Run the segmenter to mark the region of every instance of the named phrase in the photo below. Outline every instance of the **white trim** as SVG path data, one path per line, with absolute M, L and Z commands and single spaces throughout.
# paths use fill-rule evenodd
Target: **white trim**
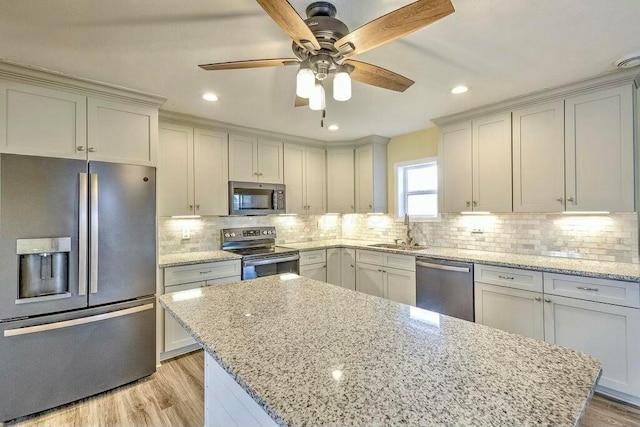
M 404 179 L 399 179 L 399 169 L 412 166 L 417 166 L 422 164 L 435 163 L 438 168 L 438 157 L 433 157 L 421 158 L 394 163 L 394 199 L 396 203 L 395 216 L 396 219 L 403 219 L 405 210 L 404 204 L 404 200 L 400 200 L 399 195 L 404 185 Z M 421 222 L 439 218 L 439 211 L 433 216 L 428 215 L 410 216 L 411 221 L 419 221 Z M 436 188 L 436 195 L 438 190 L 437 188 Z

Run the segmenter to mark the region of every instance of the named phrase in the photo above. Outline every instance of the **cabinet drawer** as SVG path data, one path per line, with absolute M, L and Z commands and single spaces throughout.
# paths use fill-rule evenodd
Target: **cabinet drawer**
M 378 266 L 382 266 L 384 262 L 383 260 L 385 254 L 381 252 L 362 250 L 356 250 L 356 261 L 359 263 L 364 263 L 373 264 Z
M 607 303 L 636 308 L 640 308 L 640 284 L 633 282 L 628 282 L 604 279 L 600 279 L 569 275 L 556 274 L 552 273 L 544 273 L 544 292 L 547 294 L 571 297 L 591 301 Z
M 383 259 L 383 266 L 388 267 L 395 268 L 410 271 L 415 271 L 416 263 L 415 265 L 416 260 L 415 257 L 411 256 L 385 253 Z
M 326 250 L 316 250 L 312 251 L 300 252 L 300 257 L 299 264 L 304 265 L 322 263 L 326 263 Z
M 474 281 L 530 291 L 537 292 L 542 292 L 543 286 L 542 272 L 502 267 L 484 265 L 480 264 L 475 264 L 474 269 Z
M 164 285 L 167 286 L 198 281 L 206 281 L 226 277 L 241 275 L 241 265 L 240 260 L 231 260 L 229 261 L 224 261 L 201 264 L 166 268 L 164 275 Z

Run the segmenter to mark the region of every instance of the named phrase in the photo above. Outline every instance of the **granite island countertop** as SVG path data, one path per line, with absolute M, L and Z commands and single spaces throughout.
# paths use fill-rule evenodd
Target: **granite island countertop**
M 640 282 L 640 264 L 605 261 L 600 261 L 563 257 L 542 256 L 495 252 L 433 247 L 417 250 L 404 250 L 372 247 L 368 246 L 377 242 L 342 239 L 314 241 L 299 243 L 285 243 L 281 245 L 302 251 L 342 247 L 360 249 L 436 258 L 449 260 L 479 263 L 508 267 L 577 275 L 598 278 Z
M 579 352 L 520 336 L 294 275 L 292 280 L 281 280 L 280 275 L 232 284 L 202 288 L 195 294 L 175 293 L 160 296 L 160 302 L 204 348 L 279 425 L 432 425 L 576 425 L 585 409 L 601 370 L 600 363 L 592 357 Z

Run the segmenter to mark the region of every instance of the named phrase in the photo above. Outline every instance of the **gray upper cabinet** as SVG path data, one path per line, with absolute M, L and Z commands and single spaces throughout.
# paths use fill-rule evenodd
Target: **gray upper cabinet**
M 513 206 L 514 212 L 563 212 L 565 204 L 564 174 L 564 101 L 558 100 L 513 111 Z
M 440 128 L 439 159 L 438 163 L 441 206 L 439 210 L 443 212 L 451 212 L 472 211 L 472 132 L 471 121 Z
M 619 87 L 597 91 L 565 99 L 565 159 L 566 181 L 566 211 L 633 211 L 635 207 L 634 200 L 634 183 L 633 88 L 631 84 Z
M 229 135 L 229 180 L 233 181 L 258 182 L 280 184 L 284 183 L 284 175 L 283 154 L 284 146 L 283 142 L 257 138 L 249 136 L 237 135 Z

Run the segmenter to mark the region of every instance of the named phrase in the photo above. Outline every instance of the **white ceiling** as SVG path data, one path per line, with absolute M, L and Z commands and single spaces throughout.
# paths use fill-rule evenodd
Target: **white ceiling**
M 303 107 L 294 108 L 296 67 L 285 67 L 205 72 L 196 66 L 201 63 L 291 56 L 291 41 L 254 0 L 54 0 L 0 0 L 0 58 L 167 96 L 164 109 L 260 129 L 324 140 L 350 140 L 373 134 L 391 137 L 431 126 L 430 119 L 515 96 L 612 71 L 614 60 L 626 53 L 640 51 L 640 0 L 452 0 L 457 12 L 402 39 L 359 55 L 356 59 L 382 66 L 417 81 L 403 94 L 354 82 L 352 100 L 341 103 L 328 98 L 327 122 L 340 124 L 341 129 L 335 133 L 319 127 L 320 114 Z M 338 10 L 338 17 L 352 30 L 379 16 L 410 3 L 406 0 L 332 0 Z M 289 0 L 302 17 L 311 0 Z M 448 91 L 461 82 L 471 88 L 467 94 L 455 96 Z M 214 91 L 221 99 L 214 104 L 199 98 L 206 91 Z

